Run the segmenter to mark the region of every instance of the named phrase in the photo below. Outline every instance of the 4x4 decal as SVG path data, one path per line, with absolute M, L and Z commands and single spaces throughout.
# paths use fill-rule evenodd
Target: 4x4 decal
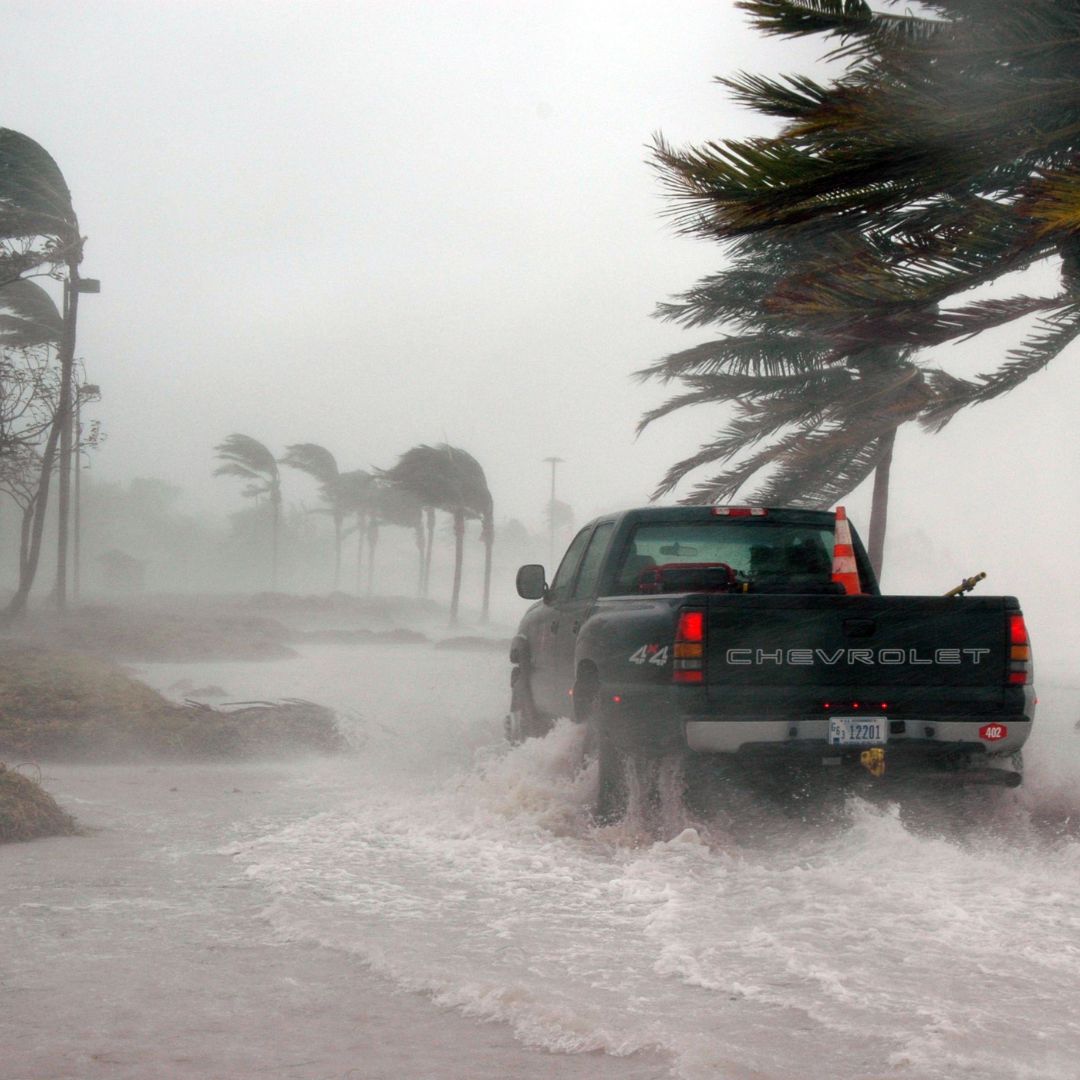
M 641 645 L 629 658 L 629 662 L 639 666 L 648 663 L 660 667 L 666 666 L 669 658 L 669 646 L 661 646 L 657 644 Z

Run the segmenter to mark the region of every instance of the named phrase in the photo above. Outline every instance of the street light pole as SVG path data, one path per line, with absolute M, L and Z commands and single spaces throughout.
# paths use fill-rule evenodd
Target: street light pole
M 565 460 L 553 455 L 542 460 L 551 464 L 551 484 L 549 506 L 550 546 L 550 563 L 553 571 L 555 564 L 555 532 L 556 528 L 555 519 L 556 466 Z

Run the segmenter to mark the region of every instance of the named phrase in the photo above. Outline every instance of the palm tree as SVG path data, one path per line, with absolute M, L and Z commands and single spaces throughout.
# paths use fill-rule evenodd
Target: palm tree
M 491 563 L 493 536 L 493 503 L 483 470 L 474 457 L 466 452 L 444 443 L 436 446 L 421 444 L 403 453 L 393 467 L 380 473 L 384 478 L 410 492 L 423 507 L 445 511 L 452 516 L 455 541 L 455 562 L 450 614 L 451 626 L 457 623 L 462 572 L 465 523 L 468 518 L 478 518 L 481 522 L 481 537 L 485 545 L 485 563 L 482 617 L 485 621 L 489 615 Z
M 62 372 L 56 370 L 51 361 L 51 350 L 62 343 L 65 331 L 63 319 L 48 294 L 32 281 L 15 280 L 0 288 L 0 342 L 7 351 L 0 376 L 3 380 L 3 403 L 0 407 L 0 455 L 12 457 L 8 492 L 21 508 L 19 583 L 5 614 L 14 616 L 24 611 L 39 563 L 49 490 L 61 435 L 59 420 L 63 395 Z M 37 449 L 44 434 L 45 445 Z M 29 475 L 36 467 L 36 479 Z
M 733 269 L 703 281 L 660 314 L 692 326 L 720 324 L 730 336 L 658 361 L 642 377 L 684 381 L 689 391 L 647 415 L 643 424 L 689 403 L 734 401 L 735 420 L 716 440 L 671 469 L 661 492 L 696 466 L 748 452 L 748 458 L 695 489 L 691 502 L 730 495 L 759 469 L 773 469 L 758 496 L 813 504 L 838 498 L 874 469 L 875 486 L 870 548 L 880 566 L 889 469 L 897 426 L 911 419 L 938 431 L 960 408 L 1003 393 L 1042 368 L 1080 333 L 1080 174 L 1073 104 L 1080 91 L 1075 65 L 1064 61 L 1080 27 L 1080 12 L 1055 0 L 974 8 L 960 0 L 935 2 L 932 19 L 875 12 L 859 0 L 745 0 L 740 4 L 764 32 L 788 35 L 823 33 L 841 37 L 848 70 L 830 86 L 799 75 L 776 81 L 748 74 L 722 80 L 744 105 L 787 121 L 777 138 L 722 142 L 676 151 L 658 138 L 654 155 L 673 200 L 673 217 L 684 232 L 723 241 L 735 258 Z M 1035 313 L 1044 319 L 998 370 L 965 381 L 917 359 L 916 353 Z M 1063 289 L 1058 295 L 946 305 L 952 296 L 1055 254 L 1063 261 Z
M 39 449 L 41 438 L 52 427 L 59 401 L 59 375 L 51 361 L 51 350 L 61 338 L 63 331 L 62 319 L 51 297 L 34 282 L 22 279 L 0 286 L 0 487 L 20 509 L 19 582 L 28 587 L 32 577 L 31 558 L 36 564 L 37 552 L 32 553 L 33 526 L 41 491 L 42 454 Z
M 369 552 L 367 590 L 369 594 L 373 591 L 375 549 L 378 541 L 379 530 L 382 525 L 391 525 L 409 529 L 414 532 L 419 556 L 418 595 L 424 595 L 427 567 L 427 544 L 425 539 L 424 508 L 415 494 L 401 485 L 381 479 L 375 479 L 370 494 L 367 536 Z
M 766 232 L 780 242 L 796 230 L 860 230 L 867 242 L 859 257 L 825 259 L 814 275 L 791 281 L 774 294 L 844 333 L 904 335 L 909 349 L 955 341 L 1035 313 L 1043 317 L 996 370 L 943 385 L 927 424 L 941 427 L 961 408 L 1002 394 L 1043 368 L 1080 334 L 1080 131 L 1075 122 L 1075 103 L 1080 97 L 1080 71 L 1074 61 L 1080 9 L 1064 0 L 1032 0 L 1022 5 L 972 5 L 963 0 L 935 0 L 930 18 L 876 12 L 860 0 L 742 0 L 741 6 L 765 34 L 829 34 L 843 39 L 835 55 L 848 61 L 846 72 L 829 86 L 801 76 L 777 80 L 748 75 L 722 80 L 744 104 L 787 122 L 776 138 L 729 141 L 678 151 L 657 140 L 655 157 L 676 202 L 676 219 L 685 231 L 729 242 Z M 1050 257 L 1062 260 L 1062 291 L 1047 297 L 1024 296 L 943 308 L 949 298 Z
M 39 560 L 50 482 L 59 446 L 61 457 L 57 598 L 61 609 L 65 603 L 68 497 L 70 476 L 69 451 L 79 274 L 83 244 L 67 184 L 55 161 L 37 142 L 16 131 L 0 127 L 0 284 L 14 284 L 22 275 L 44 264 L 66 266 L 65 305 L 57 344 L 60 373 L 60 394 L 41 459 L 41 470 L 31 529 L 29 558 L 23 566 L 18 587 L 5 612 L 9 618 L 24 612 Z
M 358 537 L 357 558 L 356 591 L 359 596 L 362 590 L 362 574 L 365 544 L 368 540 L 371 528 L 371 515 L 377 481 L 371 473 L 362 469 L 357 469 L 338 474 L 335 487 L 342 512 L 342 518 L 350 512 L 355 514 L 355 525 L 350 529 L 344 530 L 343 536 L 355 531 Z M 369 567 L 369 593 L 371 572 Z
M 278 585 L 279 542 L 282 499 L 280 473 L 274 456 L 264 444 L 247 435 L 234 433 L 215 448 L 217 458 L 225 462 L 215 470 L 214 475 L 236 476 L 249 481 L 241 493 L 246 497 L 268 496 L 271 510 L 272 589 L 276 590 Z
M 342 474 L 332 453 L 320 445 L 311 443 L 289 445 L 281 463 L 308 473 L 318 482 L 321 497 L 327 505 L 325 511 L 330 515 L 333 522 L 335 545 L 335 559 L 333 585 L 335 591 L 339 588 L 344 521 L 347 515 L 355 511 L 357 492 L 355 474 Z M 351 475 L 355 480 L 342 479 Z

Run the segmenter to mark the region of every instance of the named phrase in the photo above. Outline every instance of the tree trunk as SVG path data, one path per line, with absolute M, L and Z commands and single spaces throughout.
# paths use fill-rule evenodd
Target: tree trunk
M 40 477 L 34 504 L 34 514 L 28 556 L 21 570 L 19 584 L 5 611 L 7 618 L 15 618 L 25 611 L 39 561 L 48 500 L 48 494 L 60 436 L 61 421 L 59 410 L 54 416 L 42 458 Z
M 880 583 L 883 567 L 883 558 L 887 523 L 890 473 L 896 434 L 896 428 L 882 438 L 883 454 L 875 469 L 868 546 L 868 553 L 873 570 Z
M 363 587 L 364 546 L 367 539 L 368 522 L 365 512 L 358 510 L 356 514 L 356 527 L 358 540 L 357 555 L 356 592 L 358 596 L 362 594 Z M 370 594 L 372 571 L 369 565 L 368 582 L 368 591 Z
M 21 582 L 27 572 L 31 538 L 31 532 L 34 514 L 35 499 L 22 509 L 22 515 L 20 533 L 19 573 Z
M 462 574 L 464 537 L 465 527 L 465 516 L 463 511 L 455 510 L 453 517 L 453 522 L 455 545 L 455 555 L 453 585 L 450 614 L 450 625 L 457 625 L 459 602 Z
M 415 525 L 415 538 L 419 556 L 418 577 L 418 591 L 417 595 L 422 598 L 425 594 L 425 563 L 426 549 L 424 528 L 422 520 Z
M 375 552 L 379 537 L 379 528 L 378 521 L 374 518 L 369 522 L 368 529 L 368 580 L 367 589 L 368 595 L 372 595 L 373 591 L 374 563 L 375 561 Z
M 427 538 L 422 587 L 422 597 L 428 597 L 430 586 L 430 572 L 432 559 L 435 521 L 435 510 L 429 507 L 425 509 Z
M 489 619 L 490 598 L 494 531 L 493 521 L 489 518 L 484 521 L 482 529 L 482 537 L 485 547 L 485 555 L 482 612 L 481 621 L 486 624 Z
M 333 591 L 337 592 L 339 588 L 342 550 L 342 520 L 340 516 L 335 514 L 333 519 L 334 527 L 335 551 L 335 557 L 333 581 Z
M 281 510 L 281 496 L 279 491 L 271 489 L 272 519 L 272 565 L 271 569 L 272 591 L 276 592 L 278 588 L 279 560 L 279 542 Z

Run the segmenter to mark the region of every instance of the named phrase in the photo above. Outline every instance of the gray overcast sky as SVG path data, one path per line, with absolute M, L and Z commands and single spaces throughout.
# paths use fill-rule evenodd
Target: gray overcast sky
M 50 150 L 68 179 L 88 242 L 84 272 L 102 279 L 102 294 L 84 301 L 79 350 L 105 395 L 98 409 L 110 436 L 94 467 L 102 477 L 163 476 L 219 509 L 236 504 L 234 486 L 210 479 L 213 445 L 232 431 L 250 433 L 279 451 L 289 442 L 321 441 L 346 468 L 390 463 L 409 444 L 447 440 L 473 452 L 487 469 L 499 514 L 539 524 L 547 491 L 546 454 L 563 456 L 559 490 L 582 519 L 598 509 L 643 501 L 667 467 L 717 426 L 708 414 L 670 419 L 634 442 L 635 420 L 664 392 L 632 383 L 629 374 L 654 358 L 704 339 L 650 319 L 654 304 L 720 266 L 716 247 L 676 237 L 660 216 L 664 204 L 645 149 L 653 131 L 680 143 L 763 132 L 761 119 L 733 107 L 711 78 L 734 70 L 805 71 L 822 49 L 812 44 L 762 40 L 729 2 L 608 3 L 53 2 L 6 3 L 2 124 L 26 132 Z M 934 590 L 953 569 L 991 569 L 999 592 L 1073 584 L 1050 566 L 1077 547 L 1077 362 L 1067 357 L 1008 397 L 964 415 L 939 437 L 904 431 L 898 449 L 893 517 L 897 584 Z M 979 343 L 968 369 L 994 367 L 1010 340 Z M 934 580 L 908 582 L 932 563 L 913 548 L 916 529 L 935 539 Z M 854 517 L 865 525 L 866 492 L 848 500 Z

